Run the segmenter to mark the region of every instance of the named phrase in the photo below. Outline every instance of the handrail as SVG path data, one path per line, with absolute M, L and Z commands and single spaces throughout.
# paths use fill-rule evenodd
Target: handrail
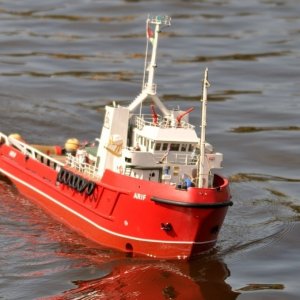
M 50 166 L 52 165 L 54 170 L 58 166 L 63 166 L 65 165 L 61 162 L 53 158 L 42 152 L 31 146 L 12 137 L 8 137 L 1 133 L 1 137 L 3 137 L 8 145 L 12 145 L 22 153 L 27 156 L 39 161 L 44 164 Z
M 177 153 L 171 154 L 171 153 L 167 155 L 155 153 L 154 156 L 157 161 L 167 164 L 172 163 L 170 164 L 189 165 L 196 165 L 197 163 L 197 159 L 190 154 L 192 153 L 186 154 L 181 154 Z
M 0 144 L 4 143 L 9 146 L 13 146 L 14 148 L 18 150 L 25 155 L 25 157 L 34 159 L 51 168 L 58 172 L 59 169 L 65 165 L 63 163 L 51 157 L 46 154 L 27 144 L 12 137 L 6 135 L 0 132 Z
M 135 150 L 135 149 L 131 147 L 127 147 L 123 149 L 128 151 L 128 152 L 137 156 L 141 155 L 142 156 L 146 154 L 151 155 L 153 156 L 154 162 L 164 164 L 169 164 L 190 165 L 196 165 L 198 157 L 196 155 L 196 157 L 191 153 L 174 153 L 170 152 L 168 153 L 164 152 L 154 153 L 146 151 L 139 150 Z
M 186 128 L 193 129 L 196 127 L 195 126 L 187 122 L 183 121 L 182 120 L 180 126 L 175 126 L 168 121 L 169 120 L 162 119 L 162 117 L 160 116 L 158 116 L 158 120 L 157 122 L 153 122 L 152 117 L 151 115 L 142 115 L 142 117 L 141 117 L 138 115 L 136 115 L 134 120 L 134 124 L 138 129 L 142 129 L 144 126 L 148 126 L 164 128 Z
M 75 169 L 80 172 L 85 174 L 90 177 L 97 179 L 100 177 L 97 166 L 95 165 L 90 164 L 86 162 L 80 162 L 76 157 L 69 153 L 68 153 L 66 157 L 66 165 L 67 165 Z
M 92 177 L 96 179 L 99 178 L 98 171 L 97 167 L 88 163 L 80 163 L 75 157 L 70 154 L 66 154 L 66 161 L 67 162 L 63 163 L 48 155 L 27 144 L 12 137 L 9 137 L 4 134 L 0 132 L 0 141 L 4 141 L 7 145 L 11 145 L 22 153 L 26 156 L 39 161 L 44 164 L 57 170 L 57 166 L 62 167 L 66 165 L 72 167 L 88 176 Z

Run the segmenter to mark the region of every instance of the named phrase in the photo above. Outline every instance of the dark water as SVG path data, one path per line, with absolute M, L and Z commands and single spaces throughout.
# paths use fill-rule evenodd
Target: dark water
M 168 105 L 186 108 L 199 105 L 201 75 L 205 67 L 209 68 L 210 89 L 207 139 L 225 156 L 223 174 L 230 177 L 234 205 L 229 211 L 216 248 L 212 253 L 187 263 L 128 258 L 116 251 L 99 247 L 74 233 L 21 196 L 5 180 L 0 180 L 0 299 L 244 299 L 300 299 L 300 255 L 300 197 L 300 106 L 299 102 L 300 54 L 300 4 L 298 0 L 285 0 L 141 1 L 65 0 L 39 1 L 29 0 L 17 1 L 1 0 L 0 5 L 0 131 L 7 133 L 18 132 L 29 142 L 59 144 L 74 136 L 82 140 L 90 140 L 99 135 L 105 105 L 114 101 L 126 105 L 140 92 L 145 42 L 145 21 L 147 13 L 172 15 L 172 26 L 161 34 L 157 76 L 158 92 Z M 199 114 L 193 112 L 192 120 L 199 123 Z

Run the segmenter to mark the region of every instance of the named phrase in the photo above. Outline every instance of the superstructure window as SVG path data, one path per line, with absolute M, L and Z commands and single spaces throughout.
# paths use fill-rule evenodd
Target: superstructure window
M 189 144 L 189 150 L 187 151 L 192 152 L 193 152 L 194 148 L 194 144 Z
M 158 151 L 159 151 L 161 147 L 161 143 L 155 143 L 155 150 Z
M 170 151 L 179 151 L 179 148 L 180 144 L 174 143 L 173 142 L 170 146 Z
M 168 150 L 168 143 L 163 143 L 162 150 L 164 151 Z
M 184 152 L 187 150 L 187 144 L 182 144 L 181 147 L 181 151 Z

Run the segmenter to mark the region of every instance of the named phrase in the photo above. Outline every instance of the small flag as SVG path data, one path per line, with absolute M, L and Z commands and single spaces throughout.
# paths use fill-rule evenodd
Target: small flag
M 150 42 L 153 43 L 154 36 L 154 32 L 150 26 L 148 21 L 147 23 L 147 26 L 146 31 L 147 37 Z

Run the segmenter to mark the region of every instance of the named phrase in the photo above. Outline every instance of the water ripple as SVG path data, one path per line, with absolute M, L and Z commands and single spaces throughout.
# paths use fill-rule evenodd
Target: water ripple
M 231 129 L 232 132 L 237 133 L 249 133 L 265 131 L 300 131 L 300 127 L 298 126 L 294 126 L 290 125 L 292 126 L 274 126 L 264 127 L 246 126 L 241 126 L 234 128 Z
M 198 56 L 194 58 L 177 60 L 177 62 L 184 63 L 200 62 L 204 62 L 219 61 L 217 60 L 223 61 L 232 60 L 251 61 L 255 61 L 259 59 L 259 58 L 272 57 L 288 56 L 291 52 L 289 51 L 278 51 L 280 52 L 276 52 L 256 53 L 248 53 L 250 54 L 244 53 L 237 53 L 225 55 L 215 56 Z
M 272 181 L 294 182 L 300 182 L 300 179 L 294 178 L 288 178 L 277 176 L 270 175 L 266 174 L 250 173 L 239 173 L 237 174 L 231 175 L 229 179 L 232 182 L 240 182 L 257 181 L 261 182 Z

